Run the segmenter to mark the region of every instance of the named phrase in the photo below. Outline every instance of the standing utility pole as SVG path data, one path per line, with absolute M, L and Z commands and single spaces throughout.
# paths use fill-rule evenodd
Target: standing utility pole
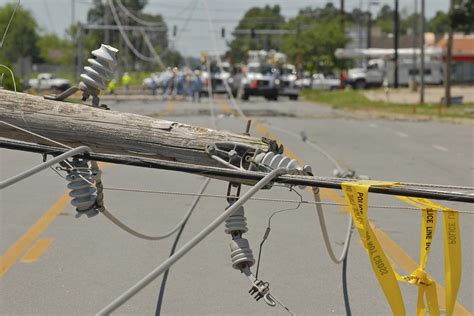
M 452 16 L 453 12 L 454 0 L 450 0 L 450 4 L 448 16 L 448 38 L 446 50 L 445 71 L 445 76 L 444 80 L 445 88 L 444 106 L 450 106 L 451 96 L 451 68 L 452 58 L 453 36 L 453 32 L 452 23 L 453 25 Z
M 417 53 L 415 48 L 417 47 L 417 36 L 418 20 L 417 16 L 418 14 L 417 9 L 418 11 L 417 4 L 417 0 L 414 0 L 414 9 L 413 30 L 413 41 L 412 48 L 413 46 L 412 63 L 412 79 L 414 83 L 416 81 L 416 77 L 417 61 Z
M 340 23 L 341 29 L 344 33 L 345 29 L 345 19 L 344 4 L 344 0 L 340 0 Z
M 79 29 L 77 39 L 77 67 L 76 71 L 77 75 L 76 77 L 79 78 L 82 71 L 84 54 L 84 30 L 83 26 L 80 22 L 79 25 Z
M 420 33 L 421 41 L 420 50 L 421 48 L 420 73 L 420 103 L 423 104 L 424 102 L 424 89 L 425 81 L 424 83 L 425 61 L 425 52 L 424 48 L 425 42 L 424 43 L 425 23 L 425 0 L 421 0 L 421 31 Z
M 72 26 L 75 22 L 75 0 L 71 0 L 71 24 Z
M 393 60 L 394 66 L 394 88 L 398 88 L 398 56 L 399 36 L 399 15 L 398 0 L 395 0 L 394 21 L 394 56 Z
M 372 17 L 371 19 L 370 4 L 369 7 L 368 18 L 367 35 L 367 48 L 371 48 L 371 24 Z
M 103 24 L 105 25 L 109 25 L 110 23 L 110 8 L 107 4 L 104 8 L 105 12 L 104 13 L 104 20 L 105 20 Z M 110 44 L 110 30 L 106 28 L 105 32 L 104 41 L 106 45 Z

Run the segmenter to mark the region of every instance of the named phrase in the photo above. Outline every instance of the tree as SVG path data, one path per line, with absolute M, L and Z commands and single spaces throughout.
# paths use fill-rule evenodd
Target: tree
M 428 25 L 428 30 L 435 33 L 439 35 L 444 34 L 448 31 L 448 27 L 449 19 L 448 14 L 441 11 L 437 11 L 434 17 L 427 23 Z
M 452 23 L 453 30 L 460 32 L 469 33 L 474 31 L 474 1 L 470 0 L 458 0 L 454 2 L 454 6 L 451 19 Z
M 334 53 L 337 48 L 345 47 L 349 39 L 341 30 L 337 19 L 327 20 L 323 19 L 321 20 L 313 20 L 313 24 L 308 26 L 295 36 L 288 36 L 285 40 L 284 47 L 284 51 L 292 61 L 298 64 L 304 64 L 309 71 L 331 72 L 340 61 L 336 60 Z
M 388 5 L 383 5 L 379 12 L 375 21 L 374 25 L 378 27 L 385 33 L 391 33 L 393 32 L 394 10 Z
M 168 46 L 167 29 L 166 24 L 162 16 L 158 14 L 154 15 L 142 13 L 148 2 L 147 0 L 120 0 L 124 7 L 133 15 L 145 21 L 160 25 L 164 29 L 159 32 L 146 32 L 153 46 L 159 51 L 165 51 Z M 87 33 L 85 40 L 85 48 L 88 52 L 97 48 L 97 43 L 107 43 L 122 50 L 121 58 L 123 63 L 127 65 L 135 65 L 141 61 L 133 55 L 126 53 L 129 51 L 123 43 L 121 39 L 121 34 L 117 31 L 91 31 Z M 116 25 L 112 12 L 106 1 L 104 2 L 96 0 L 94 5 L 87 13 L 87 24 L 101 24 Z M 144 42 L 142 34 L 136 31 L 127 31 L 127 34 L 133 44 L 143 55 L 152 56 Z M 116 0 L 113 0 L 115 4 L 116 10 L 122 25 L 141 25 L 139 22 L 134 20 L 121 9 Z M 153 69 L 154 65 L 146 62 L 141 69 L 146 68 Z
M 19 7 L 16 12 L 3 46 L 0 50 L 0 62 L 4 64 L 11 65 L 16 62 L 19 58 L 26 57 L 31 57 L 33 61 L 38 61 L 39 58 L 38 49 L 36 45 L 38 37 L 36 30 L 38 26 L 30 11 Z M 0 8 L 0 25 L 5 26 L 7 25 L 12 15 L 15 8 L 15 4 L 8 4 Z
M 55 34 L 47 34 L 40 37 L 37 44 L 39 50 L 39 54 L 42 59 L 46 62 L 51 64 L 55 64 L 70 65 L 74 63 L 74 48 L 71 42 L 66 39 L 60 38 Z
M 262 8 L 256 7 L 249 9 L 244 15 L 237 26 L 235 30 L 244 29 L 248 30 L 255 29 L 281 29 L 285 22 L 284 18 L 281 14 L 278 4 L 272 7 L 267 5 Z M 280 43 L 279 38 L 268 35 L 266 36 L 256 35 L 253 38 L 251 34 L 249 35 L 235 35 L 235 37 L 228 45 L 230 49 L 230 52 L 236 61 L 244 61 L 248 50 L 263 49 L 280 49 Z

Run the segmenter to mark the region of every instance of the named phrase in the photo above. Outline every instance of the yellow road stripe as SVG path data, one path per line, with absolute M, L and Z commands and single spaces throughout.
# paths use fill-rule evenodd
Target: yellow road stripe
M 53 205 L 32 227 L 5 252 L 3 256 L 0 256 L 0 277 L 1 279 L 17 261 L 18 259 L 31 245 L 40 235 L 54 220 L 64 209 L 69 203 L 70 197 L 66 191 Z M 176 106 L 176 102 L 172 100 L 160 114 L 160 116 L 165 116 L 172 112 Z M 99 162 L 99 166 L 103 167 L 114 164 Z
M 173 112 L 177 104 L 178 103 L 174 100 L 173 100 L 169 102 L 168 102 L 167 106 L 161 111 L 159 112 L 158 117 L 164 117 L 168 115 L 172 112 Z
M 22 257 L 20 261 L 24 263 L 28 263 L 35 262 L 40 258 L 51 244 L 54 240 L 50 238 L 46 239 L 43 239 L 37 240 L 30 250 Z
M 394 241 L 384 232 L 369 221 L 373 228 L 375 235 L 386 252 L 391 257 L 388 258 L 407 273 L 410 273 L 418 268 L 418 264 Z M 337 203 L 342 203 L 346 204 L 346 200 L 333 189 L 321 189 L 321 196 Z M 266 137 L 276 140 L 280 144 L 282 143 L 276 135 L 269 131 L 267 127 L 253 119 L 252 123 L 258 133 L 259 133 Z M 438 300 L 440 309 L 445 309 L 445 289 L 436 281 L 437 286 Z M 222 111 L 236 115 L 235 112 L 228 103 L 221 99 L 216 99 L 218 105 Z M 454 312 L 454 315 L 472 315 L 463 305 L 456 301 Z M 291 159 L 300 160 L 295 153 L 287 148 L 285 148 L 285 154 Z M 344 209 L 348 211 L 347 205 Z
M 30 229 L 7 250 L 1 258 L 0 265 L 0 278 L 14 265 L 22 253 L 29 248 L 36 238 L 46 229 L 68 204 L 70 199 L 68 193 L 64 193 L 57 201 Z

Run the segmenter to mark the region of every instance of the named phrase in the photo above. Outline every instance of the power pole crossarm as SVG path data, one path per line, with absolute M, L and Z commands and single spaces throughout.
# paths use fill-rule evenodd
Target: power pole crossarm
M 213 143 L 226 142 L 243 144 L 267 152 L 270 146 L 260 139 L 228 132 L 199 127 L 133 114 L 110 111 L 85 105 L 46 100 L 41 97 L 0 90 L 0 137 L 36 143 L 51 145 L 48 141 L 39 138 L 13 128 L 1 122 L 14 125 L 73 147 L 81 145 L 85 145 L 97 152 L 127 155 L 133 155 L 210 166 L 221 166 L 206 153 L 206 146 Z
M 296 30 L 275 29 L 238 29 L 234 30 L 233 35 L 253 35 L 251 34 L 260 35 L 292 35 L 297 34 Z

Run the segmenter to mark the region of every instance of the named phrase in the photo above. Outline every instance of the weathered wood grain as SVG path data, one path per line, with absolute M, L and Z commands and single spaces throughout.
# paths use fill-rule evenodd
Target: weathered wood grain
M 47 100 L 41 97 L 26 94 L 0 90 L 0 120 L 26 129 L 70 146 L 87 145 L 97 152 L 143 156 L 160 159 L 213 166 L 217 164 L 205 152 L 205 148 L 208 143 L 227 141 L 246 144 L 267 152 L 269 146 L 260 139 L 228 132 L 199 127 L 128 113 L 124 113 L 100 109 L 85 105 Z M 0 137 L 42 144 L 51 145 L 49 141 L 44 140 L 0 123 Z

